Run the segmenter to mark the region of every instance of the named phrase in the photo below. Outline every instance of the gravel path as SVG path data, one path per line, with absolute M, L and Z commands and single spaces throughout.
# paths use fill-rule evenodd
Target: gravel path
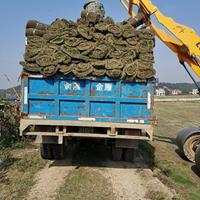
M 108 180 L 108 184 L 104 187 L 111 187 L 116 198 L 116 200 L 145 200 L 152 199 L 152 194 L 161 194 L 167 199 L 172 199 L 174 195 L 172 191 L 166 186 L 156 177 L 154 175 L 152 171 L 146 166 L 142 160 L 138 160 L 136 164 L 121 161 L 119 162 L 114 162 L 109 159 L 108 155 L 106 161 L 100 161 L 98 166 L 86 165 L 80 166 L 76 163 L 72 162 L 72 158 L 62 161 L 49 162 L 45 168 L 38 172 L 35 178 L 36 183 L 30 192 L 27 199 L 29 200 L 42 199 L 48 200 L 49 199 L 53 199 L 53 196 L 55 196 L 58 189 L 63 185 L 68 174 L 73 171 L 77 167 L 86 167 L 91 170 L 96 170 L 104 176 Z M 83 152 L 76 152 L 80 154 Z
M 74 169 L 74 167 L 70 166 L 70 161 L 66 160 L 62 160 L 64 161 L 57 161 L 53 162 L 53 161 L 48 163 L 45 168 L 38 172 L 35 177 L 36 183 L 30 192 L 27 199 L 30 200 L 42 200 L 40 199 L 48 200 L 52 199 L 55 194 L 56 196 L 56 190 L 58 189 L 64 184 L 66 176 L 68 175 L 70 171 Z

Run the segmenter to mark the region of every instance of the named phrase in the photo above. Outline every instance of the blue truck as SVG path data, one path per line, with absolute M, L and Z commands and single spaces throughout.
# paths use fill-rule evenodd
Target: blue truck
M 132 160 L 132 152 L 138 145 L 138 140 L 152 140 L 153 132 L 153 127 L 155 123 L 155 119 L 153 107 L 154 101 L 154 92 L 155 80 L 153 79 L 143 82 L 127 82 L 123 80 L 116 80 L 105 77 L 99 78 L 89 77 L 86 79 L 79 79 L 74 76 L 57 75 L 50 77 L 45 77 L 41 75 L 33 74 L 22 74 L 22 93 L 21 97 L 22 107 L 20 130 L 20 135 L 33 135 L 37 136 L 37 140 L 41 145 L 41 156 L 45 159 L 61 159 L 63 155 L 62 150 L 69 140 L 74 140 L 83 138 L 107 140 L 112 144 L 112 156 L 114 160 L 121 160 L 122 152 L 126 148 L 127 159 Z

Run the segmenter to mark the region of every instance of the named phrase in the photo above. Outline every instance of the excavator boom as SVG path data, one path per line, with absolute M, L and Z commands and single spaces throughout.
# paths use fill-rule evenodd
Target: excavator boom
M 134 17 L 135 25 L 139 25 L 144 23 L 152 29 L 160 40 L 162 40 L 177 56 L 180 62 L 184 67 L 196 85 L 200 94 L 200 88 L 190 73 L 185 64 L 186 62 L 190 66 L 196 75 L 200 78 L 200 38 L 196 32 L 192 29 L 188 27 L 181 24 L 175 22 L 173 19 L 166 16 L 161 13 L 158 8 L 153 5 L 150 0 L 120 0 L 123 5 L 131 16 Z M 188 127 L 181 130 L 178 134 L 176 141 L 180 151 L 191 161 L 196 163 L 197 167 L 200 169 L 200 127 Z M 154 15 L 159 23 L 172 34 L 170 35 L 165 31 L 157 27 L 152 23 L 151 18 L 152 15 Z M 138 14 L 136 15 L 133 10 L 134 5 L 138 7 Z
M 122 4 L 127 10 L 131 17 L 136 17 L 137 15 L 133 10 L 133 6 L 138 6 L 138 13 L 142 13 L 143 17 L 143 22 L 149 26 L 155 33 L 157 37 L 165 43 L 177 56 L 181 63 L 187 62 L 197 76 L 200 77 L 200 38 L 196 32 L 192 29 L 176 22 L 173 19 L 162 14 L 159 9 L 152 4 L 150 0 L 119 0 Z M 154 15 L 159 23 L 167 29 L 174 37 L 173 37 L 163 30 L 157 27 L 152 23 L 151 18 L 152 15 Z

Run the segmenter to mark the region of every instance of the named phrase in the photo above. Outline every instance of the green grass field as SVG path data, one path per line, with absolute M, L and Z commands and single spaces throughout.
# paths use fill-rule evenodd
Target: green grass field
M 172 95 L 174 96 L 170 95 L 168 96 L 157 96 L 154 98 L 159 99 L 169 99 L 167 98 L 172 99 L 173 98 L 174 99 L 189 98 L 200 98 L 200 96 L 198 95 Z
M 144 142 L 140 142 L 140 148 L 144 154 L 145 159 L 154 169 L 155 176 L 159 178 L 166 184 L 178 193 L 178 200 L 200 200 L 200 173 L 197 169 L 194 164 L 181 158 L 177 152 L 177 147 L 175 143 L 175 139 L 180 129 L 192 125 L 200 126 L 200 114 L 199 110 L 200 106 L 200 102 L 157 102 L 155 105 L 155 110 L 158 120 L 158 124 L 155 128 L 154 135 L 154 141 L 148 145 Z M 34 177 L 36 173 L 46 165 L 46 162 L 39 157 L 39 152 L 33 149 L 33 153 L 25 153 L 27 148 L 27 147 L 17 150 L 19 155 L 17 157 L 12 155 L 12 149 L 5 151 L 0 151 L 0 157 L 8 160 L 4 164 L 0 166 L 0 196 L 4 199 L 23 199 L 28 193 L 28 192 L 35 182 Z M 109 185 L 109 180 L 105 179 L 98 170 L 90 171 L 86 168 L 81 167 L 74 170 L 70 173 L 62 187 L 57 192 L 56 199 L 78 199 L 116 199 L 111 188 L 102 189 L 105 185 Z M 76 164 L 77 159 L 84 166 L 85 160 L 92 160 L 94 165 L 100 160 L 104 160 L 96 152 L 87 158 L 85 154 L 78 155 L 71 163 Z M 156 200 L 165 199 L 162 194 L 149 193 L 149 198 Z M 87 191 L 91 191 L 91 188 L 94 194 L 85 192 Z
M 177 152 L 177 147 L 175 143 L 175 139 L 179 130 L 185 127 L 192 125 L 200 126 L 200 111 L 199 113 L 200 106 L 200 102 L 173 102 L 165 103 L 157 102 L 155 106 L 155 110 L 158 120 L 158 125 L 155 129 L 154 136 L 154 140 L 152 144 L 155 149 L 155 163 L 159 168 L 162 172 L 164 178 L 163 180 L 177 191 L 182 196 L 180 199 L 184 198 L 188 200 L 200 200 L 200 173 L 194 165 L 194 164 L 181 158 Z

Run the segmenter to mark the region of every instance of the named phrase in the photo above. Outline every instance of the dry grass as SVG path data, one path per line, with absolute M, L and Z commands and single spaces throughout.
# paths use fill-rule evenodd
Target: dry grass
M 194 200 L 199 200 L 200 198 L 199 187 L 200 189 L 200 179 L 199 174 L 194 165 L 194 164 L 187 161 L 181 158 L 177 152 L 177 147 L 175 143 L 175 139 L 179 130 L 183 128 L 191 125 L 195 125 L 199 126 L 200 116 L 200 112 L 198 112 L 200 106 L 200 102 L 180 102 L 160 103 L 156 102 L 156 112 L 158 119 L 158 125 L 155 129 L 155 139 L 152 143 L 155 149 L 155 161 L 156 165 L 160 168 L 163 174 L 165 174 L 166 179 L 166 183 L 170 182 L 171 186 L 173 186 L 182 197 L 181 199 Z
M 38 152 L 34 150 L 34 151 L 27 154 L 26 154 L 19 152 L 22 156 L 14 157 L 9 150 L 7 150 L 3 152 L 1 150 L 1 157 L 4 157 L 5 161 L 4 162 L 0 167 L 0 199 L 23 199 L 27 194 L 30 189 L 34 184 L 34 176 L 36 172 L 45 166 L 45 161 L 42 160 L 39 156 Z M 22 149 L 16 149 L 15 153 L 18 151 L 22 151 Z M 26 148 L 24 148 L 23 151 L 26 151 Z
M 166 96 L 157 96 L 154 98 L 159 99 L 166 99 L 171 98 L 169 99 L 175 98 L 175 99 L 190 98 L 199 98 L 199 95 L 170 95 Z
M 174 188 L 182 196 L 178 199 L 193 200 L 200 200 L 200 177 L 193 164 L 183 159 L 176 153 L 177 147 L 175 143 L 175 139 L 178 132 L 181 128 L 191 125 L 200 125 L 200 112 L 198 112 L 200 107 L 200 102 L 171 102 L 159 103 L 157 102 L 155 106 L 158 119 L 158 125 L 155 129 L 155 139 L 151 144 L 152 146 L 140 142 L 140 147 L 146 152 L 148 152 L 147 161 L 153 166 L 154 164 L 159 167 L 161 174 L 160 174 L 162 181 Z M 17 157 L 13 156 L 8 152 L 1 152 L 7 161 L 2 165 L 0 167 L 0 199 L 23 199 L 34 184 L 34 176 L 36 172 L 45 166 L 46 162 L 41 159 L 36 151 L 25 154 L 16 152 Z M 65 184 L 58 190 L 56 199 L 95 199 L 116 199 L 108 180 L 99 173 L 98 170 L 91 170 L 86 167 L 81 167 L 72 171 L 66 179 Z M 87 157 L 86 155 L 82 154 L 73 160 L 75 164 L 77 159 L 84 166 L 84 160 L 90 160 L 94 166 L 99 160 L 92 156 Z M 150 199 L 159 200 L 165 199 L 164 198 L 163 194 L 150 192 L 148 195 Z M 160 171 L 157 175 L 159 176 Z
M 147 192 L 145 196 L 145 198 L 152 200 L 169 200 L 169 199 L 165 197 L 167 196 L 163 193 L 161 192 L 151 191 L 151 190 Z
M 97 171 L 90 168 L 85 168 L 80 168 L 72 171 L 67 177 L 65 181 L 65 184 L 59 189 L 57 193 L 57 197 L 55 197 L 55 199 L 62 200 L 68 199 L 73 200 L 80 200 L 84 199 L 91 200 L 99 200 L 97 199 L 106 200 L 113 200 L 115 199 L 114 194 L 113 194 L 111 185 L 108 180 L 104 177 Z

